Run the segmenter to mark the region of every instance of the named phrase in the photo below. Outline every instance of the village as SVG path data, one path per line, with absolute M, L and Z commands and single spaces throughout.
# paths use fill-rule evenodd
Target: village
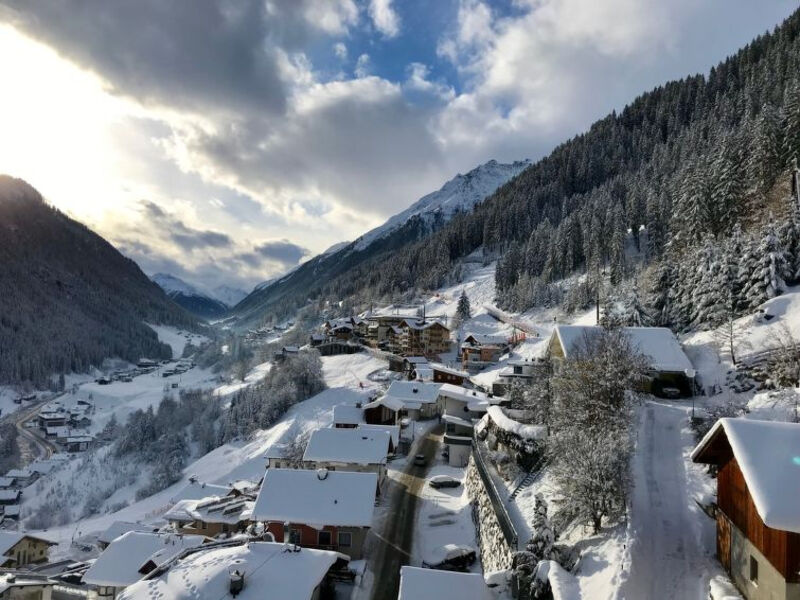
M 98 407 L 82 393 L 57 395 L 24 412 L 22 426 L 43 445 L 41 456 L 0 478 L 2 581 L 3 597 L 48 598 L 148 598 L 154 593 L 169 597 L 257 597 L 267 587 L 280 598 L 459 598 L 480 600 L 528 597 L 520 584 L 515 556 L 534 532 L 531 522 L 544 494 L 553 493 L 542 450 L 550 432 L 512 404 L 513 391 L 533 386 L 554 363 L 571 359 L 583 341 L 603 331 L 587 316 L 576 323 L 546 325 L 509 317 L 490 306 L 451 330 L 453 317 L 422 316 L 423 311 L 390 307 L 372 314 L 330 319 L 309 335 L 306 347 L 283 346 L 272 359 L 275 363 L 311 347 L 321 354 L 330 389 L 298 406 L 293 425 L 241 448 L 244 461 L 221 474 L 219 458 L 204 458 L 187 470 L 186 479 L 137 511 L 136 506 L 68 528 L 29 531 L 19 527 L 20 502 L 35 486 L 103 441 L 99 424 L 92 425 Z M 774 591 L 776 599 L 794 597 L 799 514 L 792 483 L 765 476 L 759 465 L 777 461 L 797 461 L 797 424 L 723 418 L 696 444 L 691 444 L 689 461 L 719 471 L 717 501 L 689 511 L 691 472 L 674 493 L 682 518 L 696 519 L 700 529 L 718 531 L 719 567 L 710 567 L 713 556 L 694 557 L 713 571 L 712 588 L 732 594 L 756 586 Z M 675 440 L 707 384 L 675 335 L 664 327 L 627 327 L 622 332 L 647 360 L 646 374 L 637 391 L 644 396 L 642 427 L 654 418 L 678 425 Z M 148 377 L 166 392 L 183 373 L 207 376 L 189 360 L 160 365 L 143 358 L 139 365 L 83 384 L 93 390 L 124 388 Z M 581 581 L 552 561 L 548 582 L 555 599 L 591 598 L 587 591 L 621 567 L 610 564 Z M 637 561 L 628 554 L 628 591 L 653 578 L 652 573 L 637 574 Z M 618 551 L 649 533 L 616 531 L 610 539 Z M 577 560 L 589 565 L 609 549 L 588 545 Z M 431 305 L 455 305 L 454 297 L 432 299 Z M 636 486 L 631 503 L 635 512 L 638 494 L 654 493 Z M 565 539 L 583 534 L 566 530 L 558 533 Z M 650 561 L 669 551 L 651 550 Z M 700 487 L 707 493 L 712 480 L 704 479 Z M 684 460 L 679 448 L 675 448 L 677 465 Z

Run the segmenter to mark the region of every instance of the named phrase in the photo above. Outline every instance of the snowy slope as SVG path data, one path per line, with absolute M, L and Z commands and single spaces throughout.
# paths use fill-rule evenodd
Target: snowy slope
M 199 295 L 200 293 L 196 288 L 181 279 L 169 274 L 163 273 L 157 273 L 150 278 L 168 294 L 177 292 L 188 295 Z
M 211 296 L 230 307 L 234 306 L 245 297 L 249 294 L 247 292 L 241 289 L 226 285 L 221 285 L 214 288 L 211 292 Z
M 511 163 L 502 163 L 492 160 L 464 174 L 459 174 L 447 182 L 440 189 L 421 198 L 407 209 L 390 218 L 387 222 L 363 235 L 356 241 L 355 250 L 363 250 L 375 241 L 401 226 L 414 216 L 432 217 L 439 211 L 446 222 L 458 212 L 468 212 L 503 184 L 518 174 L 530 164 L 528 160 Z
M 205 318 L 216 318 L 224 315 L 228 308 L 228 304 L 206 293 L 199 290 L 190 284 L 172 275 L 157 272 L 151 279 L 176 303 L 197 316 Z

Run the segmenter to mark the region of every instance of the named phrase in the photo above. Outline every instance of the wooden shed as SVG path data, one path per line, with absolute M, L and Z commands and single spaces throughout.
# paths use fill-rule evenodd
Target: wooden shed
M 694 462 L 714 465 L 717 470 L 717 553 L 720 561 L 744 596 L 750 600 L 772 599 L 785 600 L 800 598 L 800 476 L 800 424 L 740 419 L 720 419 L 691 454 Z

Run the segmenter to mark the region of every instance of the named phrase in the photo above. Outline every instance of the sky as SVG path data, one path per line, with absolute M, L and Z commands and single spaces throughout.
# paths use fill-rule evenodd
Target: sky
M 105 0 L 61 0 L 57 2 L 0 1 L 0 172 L 23 178 L 39 190 L 49 202 L 103 235 L 150 274 L 167 272 L 207 290 L 223 284 L 245 288 L 278 275 L 338 242 L 354 239 L 453 177 L 489 160 L 538 159 L 597 119 L 665 81 L 704 72 L 758 35 L 776 26 L 797 7 L 792 0 L 267 0 L 229 0 L 109 2 Z

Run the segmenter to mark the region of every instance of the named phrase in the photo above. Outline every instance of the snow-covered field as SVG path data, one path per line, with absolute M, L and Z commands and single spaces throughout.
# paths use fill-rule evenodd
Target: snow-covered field
M 156 332 L 160 341 L 167 344 L 172 348 L 173 358 L 181 358 L 186 344 L 190 343 L 196 346 L 208 341 L 207 337 L 197 333 L 181 330 L 171 326 L 159 325 L 148 324 L 146 324 Z

